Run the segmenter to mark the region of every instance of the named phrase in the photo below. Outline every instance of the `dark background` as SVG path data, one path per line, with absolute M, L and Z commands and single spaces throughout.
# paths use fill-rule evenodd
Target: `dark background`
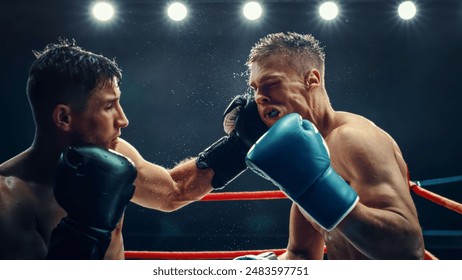
M 134 145 L 146 159 L 168 168 L 185 158 L 192 157 L 223 135 L 221 116 L 232 97 L 247 90 L 245 62 L 250 49 L 259 38 L 269 33 L 290 31 L 311 33 L 321 41 L 326 51 L 326 84 L 334 109 L 356 113 L 365 116 L 387 131 L 398 142 L 407 161 L 412 180 L 421 180 L 462 175 L 461 123 L 462 7 L 462 1 L 416 1 L 418 8 L 417 17 L 409 21 L 400 20 L 396 13 L 398 1 L 339 1 L 341 11 L 339 18 L 332 22 L 323 22 L 317 14 L 318 1 L 269 1 L 264 4 L 264 16 L 256 22 L 246 21 L 241 14 L 242 1 L 188 1 L 189 13 L 185 22 L 173 22 L 166 17 L 167 1 L 129 0 L 113 0 L 117 10 L 116 19 L 110 23 L 97 23 L 90 14 L 90 1 L 67 1 L 1 0 L 0 5 L 0 118 L 2 125 L 0 136 L 0 163 L 29 147 L 34 135 L 34 126 L 25 92 L 28 69 L 33 60 L 32 50 L 42 50 L 47 43 L 56 42 L 59 37 L 73 38 L 85 49 L 116 59 L 124 71 L 122 104 L 130 121 L 122 136 Z M 157 250 L 178 251 L 283 248 L 287 245 L 289 200 L 267 201 L 197 202 L 170 214 L 130 205 L 126 214 L 124 233 L 126 250 Z M 462 216 L 414 195 L 428 249 L 441 258 L 462 259 Z M 247 171 L 223 191 L 275 190 L 274 186 Z M 462 202 L 461 182 L 429 187 L 427 189 Z

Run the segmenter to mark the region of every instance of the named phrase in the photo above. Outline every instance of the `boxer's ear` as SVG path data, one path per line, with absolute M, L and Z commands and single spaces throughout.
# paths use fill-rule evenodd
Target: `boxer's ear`
M 71 110 L 69 106 L 63 104 L 59 104 L 54 107 L 52 115 L 53 121 L 53 122 L 57 128 L 63 131 L 70 131 L 71 127 L 70 125 L 71 123 Z
M 304 81 L 305 85 L 307 88 L 320 86 L 321 82 L 321 76 L 320 72 L 316 69 L 312 69 L 305 75 L 305 79 Z

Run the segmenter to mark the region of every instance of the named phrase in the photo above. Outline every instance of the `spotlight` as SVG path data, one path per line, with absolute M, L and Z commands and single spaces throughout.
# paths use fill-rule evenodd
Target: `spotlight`
M 174 3 L 173 3 L 168 7 L 168 11 L 167 11 L 170 18 L 175 21 L 181 21 L 185 19 L 187 15 L 187 9 L 185 5 L 181 3 L 177 2 Z
M 337 16 L 339 11 L 337 6 L 336 3 L 332 2 L 328 1 L 330 2 L 325 2 L 322 4 L 321 5 L 319 9 L 319 13 L 322 18 L 326 20 L 333 20 Z
M 415 4 L 411 1 L 407 1 L 403 2 L 399 5 L 398 12 L 399 15 L 402 19 L 407 20 L 412 19 L 416 14 L 416 8 Z
M 255 20 L 259 18 L 262 14 L 262 9 L 261 5 L 257 2 L 252 1 L 246 3 L 243 8 L 243 13 L 245 17 L 249 20 Z
M 95 18 L 100 21 L 107 21 L 111 19 L 113 17 L 114 13 L 114 9 L 112 5 L 106 2 L 99 2 L 95 4 L 94 5 L 92 11 Z

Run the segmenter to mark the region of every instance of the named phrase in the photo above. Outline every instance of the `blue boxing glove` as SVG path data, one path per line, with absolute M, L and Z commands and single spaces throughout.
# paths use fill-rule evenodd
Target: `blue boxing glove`
M 310 122 L 302 119 L 300 115 L 293 113 L 285 116 L 276 122 L 257 142 L 250 150 L 246 157 L 246 163 L 254 172 L 271 181 L 281 189 L 290 199 L 296 203 L 303 212 L 314 219 L 321 227 L 329 231 L 336 227 L 350 212 L 359 200 L 358 195 L 331 167 L 328 149 L 322 137 L 314 125 Z

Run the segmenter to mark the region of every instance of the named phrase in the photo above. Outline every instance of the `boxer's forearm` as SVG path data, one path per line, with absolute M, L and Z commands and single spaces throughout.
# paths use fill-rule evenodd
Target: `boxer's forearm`
M 181 163 L 171 170 L 168 170 L 148 162 L 138 165 L 138 176 L 135 182 L 136 189 L 132 202 L 136 203 L 144 207 L 150 208 L 162 211 L 169 212 L 176 210 L 192 202 L 200 200 L 204 196 L 212 190 L 211 184 L 211 180 L 213 176 L 213 170 L 209 169 L 199 170 L 195 164 L 194 159 L 189 160 Z

